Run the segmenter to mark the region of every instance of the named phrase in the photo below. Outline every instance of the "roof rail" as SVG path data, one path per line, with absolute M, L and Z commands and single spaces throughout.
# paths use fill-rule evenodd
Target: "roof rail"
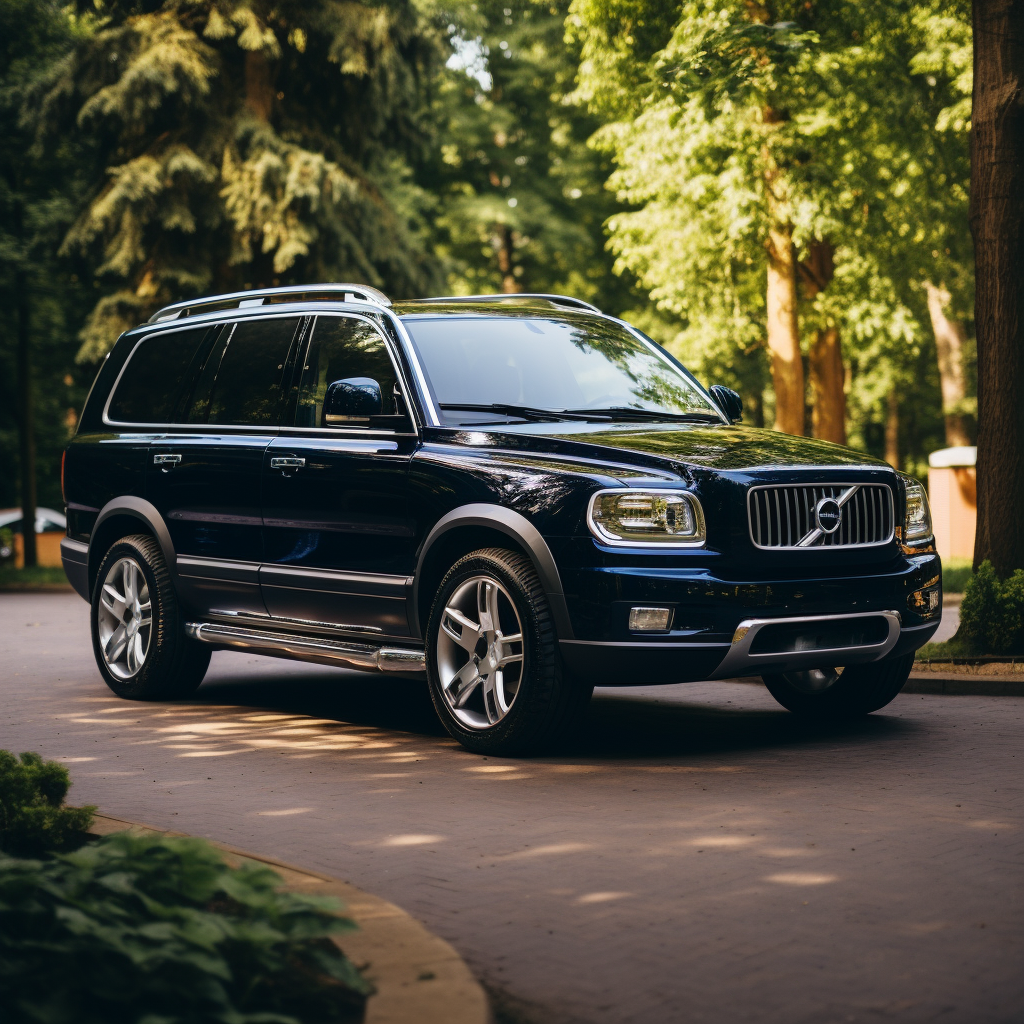
M 292 286 L 258 289 L 222 294 L 199 299 L 183 301 L 163 307 L 151 316 L 148 323 L 153 323 L 227 309 L 270 304 L 288 301 L 360 301 L 382 306 L 391 306 L 391 301 L 384 293 L 373 287 L 361 284 L 343 283 Z
M 541 299 L 546 300 L 554 304 L 576 308 L 598 313 L 603 312 L 595 306 L 583 300 L 564 295 L 544 293 L 500 293 L 483 295 L 461 296 L 433 297 L 415 300 L 419 302 L 438 303 L 503 302 L 515 303 L 519 300 Z

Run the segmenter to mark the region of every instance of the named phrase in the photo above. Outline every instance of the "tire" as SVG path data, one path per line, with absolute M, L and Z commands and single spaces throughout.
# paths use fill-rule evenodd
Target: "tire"
M 427 676 L 433 704 L 447 731 L 467 749 L 482 754 L 508 756 L 536 753 L 554 747 L 582 717 L 593 690 L 571 675 L 562 664 L 549 604 L 531 561 L 521 553 L 494 547 L 472 552 L 457 561 L 442 581 L 429 614 L 426 641 Z
M 94 653 L 101 675 L 109 688 L 120 697 L 141 700 L 158 700 L 187 696 L 199 688 L 210 662 L 210 649 L 185 637 L 179 605 L 162 552 L 150 535 L 134 535 L 118 540 L 104 555 L 98 570 L 91 605 L 91 622 Z
M 857 718 L 871 713 L 889 704 L 901 691 L 909 676 L 915 658 L 911 654 L 874 663 L 853 665 L 842 669 L 823 669 L 806 672 L 766 675 L 761 677 L 772 696 L 784 707 L 794 713 L 807 717 L 836 720 Z

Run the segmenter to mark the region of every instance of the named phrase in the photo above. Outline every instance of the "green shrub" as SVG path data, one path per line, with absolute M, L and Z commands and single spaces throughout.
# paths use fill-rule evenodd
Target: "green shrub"
M 969 654 L 1014 654 L 1024 652 L 1024 570 L 1018 569 L 1008 579 L 1000 580 L 989 561 L 984 561 L 967 583 L 960 611 L 960 626 L 952 643 Z
M 91 823 L 94 807 L 75 808 L 62 806 L 70 785 L 69 773 L 64 766 L 54 761 L 44 762 L 37 753 L 23 753 L 19 759 L 6 750 L 0 750 L 0 850 L 15 856 L 41 856 L 47 853 L 73 850 L 85 841 L 85 833 Z
M 944 593 L 963 593 L 973 572 L 972 561 L 965 559 L 949 559 L 942 562 L 942 586 Z
M 248 863 L 231 869 L 215 849 L 203 841 L 118 833 L 45 861 L 0 857 L 0 1003 L 12 1024 L 324 1024 L 362 1020 L 370 987 L 327 935 L 356 928 L 352 921 L 332 913 L 333 900 L 280 892 L 280 878 L 270 869 Z

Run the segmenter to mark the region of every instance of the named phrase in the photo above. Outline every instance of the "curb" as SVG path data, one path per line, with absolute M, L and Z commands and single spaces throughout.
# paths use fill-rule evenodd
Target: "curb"
M 912 674 L 903 688 L 902 693 L 961 695 L 984 696 L 1024 696 L 1024 680 L 1019 673 L 1015 675 L 976 675 L 955 673 L 919 672 Z
M 1021 674 L 1013 675 L 989 675 L 985 676 L 948 673 L 917 672 L 911 674 L 900 693 L 915 694 L 980 696 L 1024 696 L 1024 679 Z M 719 681 L 764 686 L 759 677 L 744 677 Z
M 365 965 L 364 972 L 378 990 L 367 1002 L 365 1024 L 490 1024 L 492 1019 L 486 994 L 458 953 L 447 942 L 429 932 L 422 924 L 395 905 L 345 882 L 216 842 L 209 842 L 232 858 L 242 858 L 271 866 L 281 875 L 288 890 L 337 897 L 344 903 L 347 913 L 360 925 L 360 931 L 343 936 L 345 952 L 354 963 Z M 91 831 L 96 836 L 129 829 L 171 836 L 186 834 L 96 814 Z

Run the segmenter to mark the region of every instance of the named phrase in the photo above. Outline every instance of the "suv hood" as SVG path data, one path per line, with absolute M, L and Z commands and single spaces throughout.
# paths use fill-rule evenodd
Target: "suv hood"
M 597 429 L 591 424 L 568 425 L 531 424 L 522 432 L 580 444 L 656 456 L 698 467 L 721 470 L 767 469 L 777 467 L 820 466 L 864 466 L 890 469 L 884 461 L 831 442 L 789 435 L 772 430 L 745 426 L 672 424 L 624 424 L 609 428 L 603 424 Z

